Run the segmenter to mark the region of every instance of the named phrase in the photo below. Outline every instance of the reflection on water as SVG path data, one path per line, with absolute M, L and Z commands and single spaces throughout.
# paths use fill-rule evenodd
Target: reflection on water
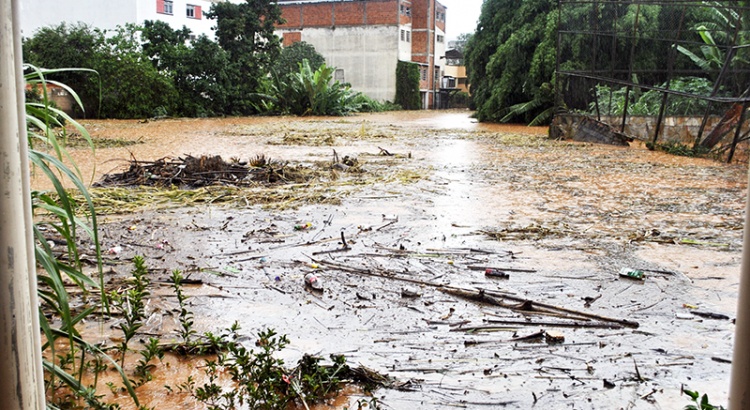
M 135 143 L 127 146 L 107 147 L 102 144 L 93 155 L 88 148 L 68 148 L 72 158 L 81 171 L 85 182 L 91 183 L 100 179 L 103 174 L 124 171 L 130 160 L 149 161 L 167 157 L 218 155 L 227 160 L 234 157 L 245 159 L 261 154 L 277 159 L 293 160 L 311 151 L 331 153 L 331 147 L 303 147 L 305 152 L 300 152 L 300 146 L 279 145 L 279 141 L 285 136 L 305 137 L 315 133 L 331 134 L 334 138 L 334 143 L 351 144 L 351 139 L 356 140 L 363 132 L 388 138 L 405 138 L 420 137 L 424 130 L 455 130 L 463 132 L 478 131 L 542 135 L 546 134 L 546 128 L 498 124 L 478 124 L 469 111 L 406 111 L 366 114 L 346 117 L 244 117 L 197 119 L 172 119 L 145 121 L 133 120 L 82 120 L 81 122 L 95 140 L 113 140 Z M 40 190 L 52 188 L 40 172 L 32 174 L 32 185 Z

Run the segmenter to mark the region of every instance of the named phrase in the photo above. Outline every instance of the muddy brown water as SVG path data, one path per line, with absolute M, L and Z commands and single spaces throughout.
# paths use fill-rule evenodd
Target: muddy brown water
M 95 157 L 82 148 L 70 151 L 84 173 L 95 177 L 122 167 L 127 159 L 152 160 L 167 156 L 216 155 L 246 159 L 259 154 L 300 163 L 331 160 L 332 152 L 358 157 L 369 175 L 409 169 L 415 179 L 333 188 L 346 191 L 340 205 L 311 204 L 281 211 L 250 204 L 243 206 L 201 205 L 155 209 L 102 217 L 102 247 L 122 247 L 122 252 L 107 256 L 111 279 L 128 274 L 128 261 L 134 254 L 145 254 L 155 280 L 164 280 L 171 269 L 181 269 L 205 284 L 187 287 L 198 331 L 218 331 L 238 321 L 249 347 L 258 331 L 269 327 L 289 336 L 291 343 L 282 356 L 291 365 L 303 354 L 345 354 L 349 361 L 415 384 L 414 391 L 382 390 L 374 392 L 386 409 L 471 408 L 603 408 L 674 409 L 689 404 L 681 386 L 709 393 L 714 404 L 726 404 L 733 334 L 732 320 L 701 317 L 695 311 L 735 316 L 747 167 L 651 152 L 636 144 L 628 148 L 547 140 L 545 128 L 478 124 L 464 111 L 372 114 L 340 118 L 270 118 L 172 119 L 156 121 L 83 121 L 94 138 L 139 141 L 127 147 L 97 149 Z M 638 322 L 639 328 L 606 329 L 533 324 L 560 318 L 530 314 L 464 299 L 419 282 L 473 289 L 482 288 L 569 309 Z M 190 373 L 200 377 L 200 362 L 173 358 L 156 372 L 157 380 L 140 387 L 146 406 L 200 408 L 188 395 L 168 394 L 163 386 L 180 384 Z M 174 340 L 176 299 L 166 286 L 159 286 L 149 304 L 151 318 L 143 332 Z M 105 344 L 117 339 L 109 324 L 92 324 L 85 333 Z M 511 340 L 541 330 L 562 332 L 565 341 Z M 315 271 L 325 285 L 322 294 L 305 289 L 303 275 Z M 646 270 L 645 281 L 628 280 L 617 275 L 624 266 Z M 509 280 L 486 277 L 476 266 L 508 268 Z M 352 391 L 331 408 L 350 406 L 363 393 Z M 528 320 L 528 324 L 494 325 L 492 320 Z M 337 252 L 342 231 L 351 249 Z M 294 230 L 294 225 L 311 222 L 310 230 Z M 415 298 L 401 296 L 404 288 L 421 295 Z M 378 156 L 382 149 L 401 155 L 393 157 Z

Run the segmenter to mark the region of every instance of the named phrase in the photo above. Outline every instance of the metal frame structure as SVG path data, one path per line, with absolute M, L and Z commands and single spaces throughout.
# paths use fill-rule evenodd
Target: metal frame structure
M 747 130 L 745 113 L 750 105 L 750 43 L 750 5 L 738 1 L 652 0 L 559 0 L 558 40 L 556 70 L 556 92 L 559 111 L 583 113 L 624 132 L 631 118 L 637 116 L 653 116 L 654 125 L 650 135 L 630 135 L 655 145 L 662 135 L 666 116 L 686 115 L 701 118 L 699 129 L 694 137 L 693 146 L 713 147 L 714 142 L 703 139 L 708 127 L 732 109 L 741 115 L 722 125 L 735 130 L 729 149 L 728 162 L 733 159 L 735 146 L 742 140 L 750 139 L 750 134 Z M 658 112 L 634 114 L 632 105 L 635 97 L 649 91 L 660 96 Z M 679 78 L 701 78 L 711 83 L 711 90 L 674 89 L 671 85 Z M 685 114 L 670 112 L 669 100 L 694 101 L 705 109 Z M 609 101 L 601 101 L 597 89 L 603 86 L 624 93 L 624 102 L 614 111 L 611 91 Z M 712 67 L 701 67 L 684 52 L 688 50 L 700 58 L 704 51 L 711 52 L 714 59 Z M 695 27 L 695 15 L 715 17 L 716 23 Z M 708 43 L 701 33 L 709 35 L 713 44 Z M 617 112 L 617 121 L 610 117 L 613 112 Z

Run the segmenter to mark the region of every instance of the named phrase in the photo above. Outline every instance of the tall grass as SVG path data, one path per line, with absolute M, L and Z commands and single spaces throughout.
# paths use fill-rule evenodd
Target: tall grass
M 108 310 L 107 296 L 104 292 L 103 274 L 95 208 L 81 174 L 62 143 L 66 135 L 66 125 L 74 126 L 94 151 L 94 143 L 85 128 L 51 103 L 47 86 L 51 84 L 66 89 L 80 106 L 79 96 L 66 85 L 48 80 L 47 75 L 72 69 L 49 70 L 25 65 L 25 83 L 41 98 L 29 100 L 26 104 L 26 114 L 30 162 L 36 172 L 41 172 L 54 188 L 50 191 L 33 190 L 31 194 L 32 211 L 35 219 L 33 230 L 36 241 L 35 258 L 43 271 L 38 274 L 40 305 L 40 326 L 46 340 L 43 346 L 43 365 L 48 399 L 53 402 L 47 406 L 54 409 L 55 390 L 63 386 L 68 388 L 75 400 L 83 400 L 89 408 L 105 408 L 109 406 L 99 402 L 95 387 L 82 385 L 82 378 L 87 362 L 87 354 L 109 361 L 122 375 L 124 386 L 138 406 L 138 401 L 134 390 L 121 368 L 100 350 L 83 339 L 75 326 L 99 309 Z M 97 280 L 83 273 L 81 255 L 77 245 L 84 234 L 93 242 L 97 265 Z M 66 282 L 73 282 L 94 302 L 76 313 L 71 307 L 70 295 L 66 288 Z M 67 258 L 58 257 L 48 239 L 51 234 L 58 234 L 66 244 Z M 83 203 L 76 203 L 66 188 L 66 182 L 73 185 L 83 198 Z M 63 353 L 56 351 L 56 342 L 60 339 L 67 339 L 67 348 Z M 92 290 L 99 290 L 95 299 L 88 293 Z M 44 312 L 51 312 L 50 319 Z

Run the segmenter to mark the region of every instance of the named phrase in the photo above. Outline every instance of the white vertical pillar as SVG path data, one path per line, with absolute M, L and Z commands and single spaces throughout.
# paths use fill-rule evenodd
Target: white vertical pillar
M 17 0 L 0 0 L 0 398 L 3 408 L 14 409 L 43 409 L 45 405 L 44 398 L 35 268 L 33 252 L 33 239 L 29 187 L 29 173 L 24 109 L 20 38 Z
M 733 410 L 750 409 L 750 191 L 748 197 L 746 207 L 743 240 L 743 249 L 737 309 L 733 355 L 730 389 L 729 408 Z

